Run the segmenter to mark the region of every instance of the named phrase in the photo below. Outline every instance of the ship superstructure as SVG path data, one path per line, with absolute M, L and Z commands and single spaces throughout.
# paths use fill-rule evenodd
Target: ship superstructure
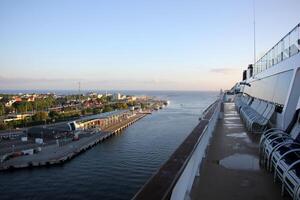
M 300 199 L 300 99 L 300 24 L 298 24 L 260 59 L 254 64 L 250 65 L 243 73 L 243 78 L 229 91 L 220 94 L 219 98 L 205 110 L 198 125 L 167 161 L 148 181 L 135 196 L 134 199 L 242 199 Z

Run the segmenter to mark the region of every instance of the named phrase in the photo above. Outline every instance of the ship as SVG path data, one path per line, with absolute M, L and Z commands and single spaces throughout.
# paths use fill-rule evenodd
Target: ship
M 204 110 L 198 124 L 194 129 L 173 153 L 167 161 L 157 170 L 132 199 L 154 200 L 165 199 L 179 200 L 188 199 L 194 200 L 233 199 L 265 199 L 276 200 L 289 199 L 300 200 L 300 194 L 300 72 L 300 24 L 298 24 L 256 62 L 245 67 L 241 79 L 230 90 L 222 91 L 216 100 Z

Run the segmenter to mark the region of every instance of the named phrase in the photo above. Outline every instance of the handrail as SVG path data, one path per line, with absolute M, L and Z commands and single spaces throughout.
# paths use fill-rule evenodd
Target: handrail
M 203 136 L 206 131 L 208 127 L 209 122 L 213 115 L 216 111 L 221 100 L 219 99 L 213 103 L 205 109 L 204 113 L 203 118 L 190 134 L 183 142 L 175 151 L 171 156 L 160 168 L 146 183 L 138 192 L 133 198 L 134 200 L 141 199 L 145 200 L 160 199 L 170 199 L 174 188 L 177 182 L 181 176 L 187 165 L 190 159 L 197 147 L 199 142 Z
M 269 50 L 254 64 L 253 73 L 255 75 L 273 66 L 290 57 L 299 53 L 300 51 L 300 23 L 299 23 L 288 33 L 278 42 Z M 293 49 L 294 44 L 296 48 Z

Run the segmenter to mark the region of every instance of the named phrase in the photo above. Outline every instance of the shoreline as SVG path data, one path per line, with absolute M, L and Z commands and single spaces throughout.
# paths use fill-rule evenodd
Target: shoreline
M 103 131 L 95 133 L 91 136 L 83 138 L 61 147 L 57 147 L 57 145 L 50 145 L 46 147 L 43 147 L 43 151 L 37 154 L 17 157 L 7 161 L 0 163 L 0 171 L 4 171 L 21 169 L 28 168 L 48 166 L 55 165 L 60 165 L 74 158 L 78 155 L 93 147 L 98 144 L 111 137 L 122 132 L 126 128 L 146 116 L 147 114 L 143 113 L 135 116 L 105 129 Z

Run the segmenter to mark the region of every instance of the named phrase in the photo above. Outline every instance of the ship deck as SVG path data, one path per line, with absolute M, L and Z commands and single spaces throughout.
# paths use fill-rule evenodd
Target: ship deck
M 224 118 L 218 121 L 214 132 L 213 138 L 208 148 L 206 157 L 203 160 L 199 170 L 200 174 L 194 181 L 190 196 L 192 200 L 205 199 L 211 200 L 215 199 L 246 200 L 250 199 L 263 200 L 275 200 L 290 199 L 287 197 L 282 197 L 280 194 L 280 184 L 274 184 L 272 174 L 260 168 L 259 164 L 258 145 L 260 136 L 248 133 L 244 127 L 239 115 L 236 111 L 234 103 L 224 103 Z

